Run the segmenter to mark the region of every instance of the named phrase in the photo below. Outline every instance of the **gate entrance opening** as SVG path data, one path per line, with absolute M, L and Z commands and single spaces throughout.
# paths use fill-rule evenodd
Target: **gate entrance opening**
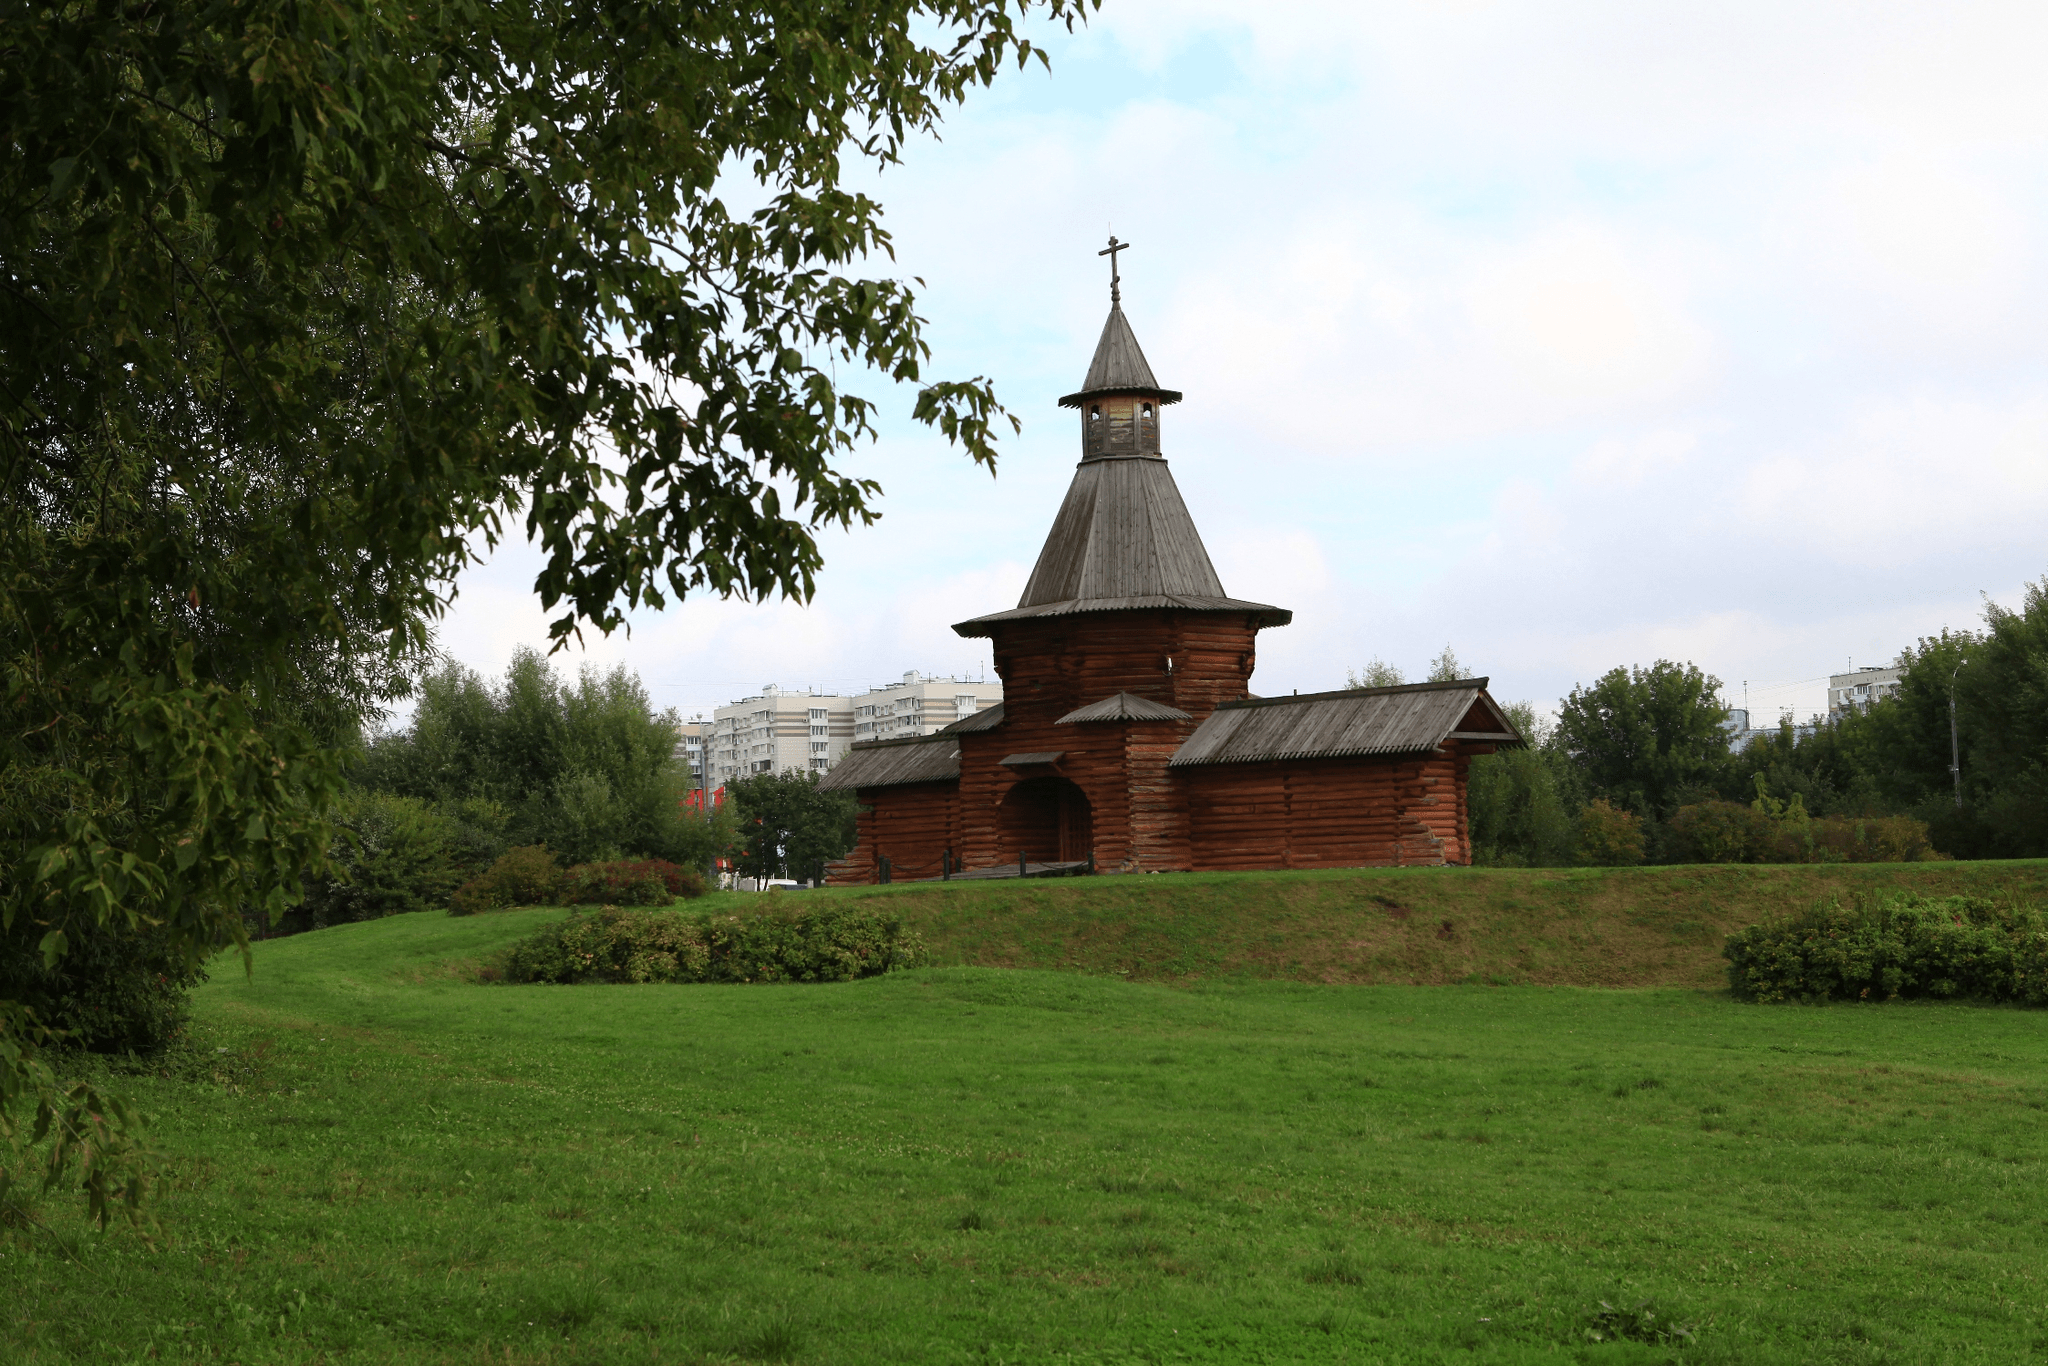
M 1001 827 L 1006 857 L 1013 859 L 1020 854 L 1030 860 L 1042 862 L 1077 862 L 1087 859 L 1093 847 L 1092 809 L 1086 794 L 1068 778 L 1042 777 L 1019 782 L 1006 796 L 1001 806 Z

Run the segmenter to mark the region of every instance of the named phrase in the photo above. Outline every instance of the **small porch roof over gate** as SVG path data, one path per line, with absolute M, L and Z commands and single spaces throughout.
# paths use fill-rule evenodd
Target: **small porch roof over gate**
M 1247 700 L 1223 704 L 1179 747 L 1169 765 L 1174 768 L 1296 759 L 1433 752 L 1448 741 L 1463 740 L 1502 746 L 1523 745 L 1524 739 L 1486 691 L 1486 677 L 1445 682 Z
M 1122 690 L 1105 699 L 1069 712 L 1056 720 L 1055 724 L 1063 725 L 1093 722 L 1191 720 L 1191 713 Z

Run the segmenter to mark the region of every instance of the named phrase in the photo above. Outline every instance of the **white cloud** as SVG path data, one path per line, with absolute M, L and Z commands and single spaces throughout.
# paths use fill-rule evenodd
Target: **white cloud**
M 1698 433 L 1679 430 L 1654 430 L 1609 437 L 1590 446 L 1573 461 L 1571 471 L 1574 482 L 1592 488 L 1637 489 L 1654 477 L 1662 477 L 1683 468 L 1699 445 Z
M 1710 347 L 1705 331 L 1687 315 L 1675 271 L 1659 275 L 1631 261 L 1621 244 L 1599 230 L 1572 224 L 1474 265 L 1463 299 L 1479 339 L 1532 401 L 1605 407 L 1670 393 L 1703 370 Z
M 1785 546 L 1807 546 L 1841 563 L 1852 564 L 1881 546 L 1885 568 L 1921 570 L 1931 562 L 1952 563 L 1965 559 L 1970 541 L 1987 539 L 2040 552 L 2040 529 L 2048 523 L 2048 395 L 2039 390 L 2007 403 L 1926 395 L 1881 398 L 1856 407 L 1818 443 L 1765 456 L 1751 465 L 1743 484 L 1742 516 L 1757 533 Z

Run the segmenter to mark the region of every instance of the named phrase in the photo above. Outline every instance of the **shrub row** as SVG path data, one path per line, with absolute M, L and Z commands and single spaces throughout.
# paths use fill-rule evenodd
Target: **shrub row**
M 514 905 L 591 904 L 666 906 L 679 899 L 703 896 L 707 885 L 697 871 L 659 859 L 619 860 L 579 865 L 564 872 L 545 846 L 525 846 L 508 850 L 490 868 L 455 891 L 450 900 L 450 914 L 468 915 Z
M 1789 816 L 1773 815 L 1752 805 L 1716 800 L 1681 807 L 1669 822 L 1668 856 L 1676 863 L 1846 863 L 1927 861 L 1945 858 L 1932 847 L 1927 823 L 1907 817 L 1814 818 L 1795 807 Z
M 2048 919 L 2038 907 L 2002 905 L 1969 897 L 1926 898 L 1905 893 L 1860 899 L 1852 904 L 1822 903 L 1803 914 L 1753 926 L 1731 936 L 1724 948 L 1734 995 L 1749 1001 L 1885 1000 L 1900 997 L 1972 998 L 2048 1005 Z
M 514 944 L 502 957 L 495 973 L 505 981 L 530 983 L 771 982 L 845 981 L 923 965 L 930 959 L 924 943 L 897 915 L 869 909 L 816 907 L 793 910 L 767 909 L 745 915 L 705 916 L 607 907 L 595 913 L 577 913 Z

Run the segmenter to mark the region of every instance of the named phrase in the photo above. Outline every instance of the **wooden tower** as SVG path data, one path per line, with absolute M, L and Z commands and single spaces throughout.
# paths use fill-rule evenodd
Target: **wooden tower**
M 1523 741 L 1477 679 L 1260 699 L 1249 694 L 1260 630 L 1292 621 L 1289 610 L 1226 595 L 1164 458 L 1162 412 L 1183 396 L 1158 384 L 1122 310 L 1112 237 L 1112 306 L 1082 388 L 1058 401 L 1080 416 L 1080 462 L 1017 607 L 955 624 L 959 635 L 989 638 L 1006 700 L 929 736 L 857 744 L 820 786 L 856 791 L 862 806 L 856 849 L 832 871 L 835 883 L 953 875 L 1008 876 L 1028 865 L 1086 865 L 1105 872 L 1444 864 L 1471 860 L 1465 781 L 1471 759 Z
M 1080 415 L 1080 461 L 1018 606 L 955 625 L 961 636 L 989 637 L 1005 693 L 1001 727 L 960 735 L 963 808 L 987 807 L 999 817 L 963 832 L 967 867 L 1027 857 L 1049 861 L 1094 856 L 1099 867 L 1134 869 L 1189 867 L 1189 836 L 1183 805 L 1173 798 L 1166 765 L 1178 747 L 1219 704 L 1247 697 L 1259 630 L 1292 620 L 1286 609 L 1229 598 L 1221 584 L 1162 453 L 1162 410 L 1183 396 L 1158 384 L 1115 294 L 1083 387 L 1058 401 Z

